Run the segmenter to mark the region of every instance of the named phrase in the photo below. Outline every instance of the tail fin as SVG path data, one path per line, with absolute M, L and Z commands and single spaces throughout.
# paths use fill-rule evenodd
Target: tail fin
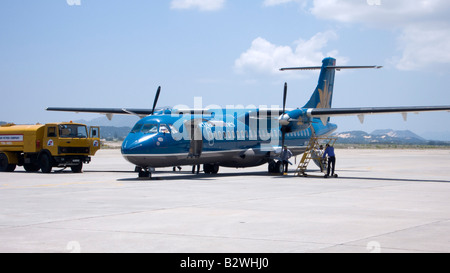
M 334 68 L 336 64 L 336 59 L 332 58 L 325 58 L 322 62 L 321 72 L 319 77 L 318 84 L 309 101 L 305 104 L 304 108 L 331 108 L 333 92 L 335 75 L 335 70 Z

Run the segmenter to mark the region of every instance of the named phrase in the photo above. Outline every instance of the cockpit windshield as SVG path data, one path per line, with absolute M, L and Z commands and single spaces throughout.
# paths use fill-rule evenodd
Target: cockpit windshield
M 144 134 L 165 133 L 163 134 L 178 133 L 178 130 L 171 124 L 151 124 L 137 123 L 133 128 L 130 133 L 136 133 L 140 132 Z
M 147 134 L 158 133 L 158 125 L 156 124 L 144 124 L 141 130 L 142 133 Z
M 134 124 L 136 125 L 132 128 L 131 133 L 136 133 L 140 131 L 142 127 L 143 124 L 141 123 L 136 123 L 138 124 Z

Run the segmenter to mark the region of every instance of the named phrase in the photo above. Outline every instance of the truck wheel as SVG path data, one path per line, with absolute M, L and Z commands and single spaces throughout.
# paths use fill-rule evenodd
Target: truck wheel
M 13 172 L 15 170 L 16 166 L 15 164 L 9 164 L 8 159 L 8 158 L 5 154 L 1 153 L 0 156 L 0 172 Z
M 82 172 L 83 164 L 81 161 L 80 164 L 75 166 L 71 166 L 71 169 L 73 173 L 80 173 Z
M 24 166 L 23 166 L 26 171 L 29 172 L 36 172 L 40 170 L 40 166 L 36 164 L 31 163 L 29 164 L 24 164 Z
M 41 171 L 44 173 L 50 173 L 52 170 L 51 158 L 46 154 L 45 153 L 40 156 L 40 160 L 39 160 Z

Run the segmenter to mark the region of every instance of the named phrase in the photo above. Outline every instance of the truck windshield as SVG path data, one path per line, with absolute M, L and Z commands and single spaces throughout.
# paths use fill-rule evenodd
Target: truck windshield
M 63 125 L 59 125 L 59 134 L 61 138 L 87 138 L 87 130 L 86 126 L 82 125 L 70 124 L 65 124 Z

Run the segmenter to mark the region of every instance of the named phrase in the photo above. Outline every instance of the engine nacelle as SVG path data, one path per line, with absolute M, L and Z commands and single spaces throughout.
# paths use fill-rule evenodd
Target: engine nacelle
M 312 122 L 312 118 L 307 115 L 307 109 L 297 109 L 288 112 L 280 116 L 279 121 L 281 126 L 282 125 L 286 130 L 286 132 L 294 132 L 304 130 L 310 127 Z

